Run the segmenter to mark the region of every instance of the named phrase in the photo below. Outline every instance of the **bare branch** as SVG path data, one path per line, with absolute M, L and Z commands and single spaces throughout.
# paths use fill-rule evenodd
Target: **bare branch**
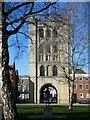
M 5 12 L 6 17 L 10 14 L 15 10 L 16 10 L 21 7 L 26 6 L 24 5 L 34 4 L 34 2 L 28 3 L 30 2 L 21 2 L 23 3 L 16 6 L 9 9 L 9 11 Z

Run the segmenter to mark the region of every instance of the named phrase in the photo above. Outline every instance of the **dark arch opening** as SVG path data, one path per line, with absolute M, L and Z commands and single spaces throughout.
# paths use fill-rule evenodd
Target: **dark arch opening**
M 48 87 L 48 89 L 50 94 L 49 95 L 49 101 L 47 102 L 52 103 L 57 103 L 57 97 L 58 93 L 57 95 L 57 89 L 52 85 L 48 83 L 48 84 L 43 85 L 40 90 L 40 103 L 46 103 L 46 91 Z
M 45 68 L 42 64 L 40 67 L 40 76 L 45 76 Z
M 53 76 L 57 76 L 57 66 L 55 64 L 53 67 Z

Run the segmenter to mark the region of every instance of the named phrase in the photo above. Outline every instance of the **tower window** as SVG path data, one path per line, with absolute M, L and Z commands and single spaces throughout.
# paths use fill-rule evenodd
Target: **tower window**
M 46 33 L 46 37 L 48 37 L 49 39 L 51 32 L 49 28 L 48 29 L 47 27 Z
M 48 43 L 46 46 L 46 53 L 50 53 L 51 49 L 50 51 L 50 45 Z
M 41 44 L 39 49 L 40 53 L 44 53 L 44 46 Z
M 41 65 L 40 70 L 40 76 L 45 76 L 45 69 L 43 65 Z
M 57 68 L 55 64 L 53 67 L 53 76 L 57 76 Z
M 55 45 L 53 46 L 54 52 L 55 53 L 59 52 L 58 51 L 57 45 Z
M 40 38 L 44 38 L 44 31 L 41 27 L 39 30 L 39 34 Z
M 41 55 L 39 55 L 39 61 L 41 61 Z
M 42 61 L 44 61 L 44 55 L 42 55 Z
M 48 65 L 47 68 L 47 76 L 52 76 L 52 66 Z
M 46 61 L 48 61 L 48 55 L 46 55 Z
M 55 37 L 55 39 L 58 35 L 57 31 L 54 27 L 53 32 L 53 37 Z

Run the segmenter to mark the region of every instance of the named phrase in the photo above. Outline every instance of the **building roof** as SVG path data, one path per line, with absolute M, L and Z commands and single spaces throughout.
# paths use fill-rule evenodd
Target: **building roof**
M 76 69 L 76 74 L 88 74 L 86 72 L 81 69 Z M 70 69 L 70 75 L 72 73 Z

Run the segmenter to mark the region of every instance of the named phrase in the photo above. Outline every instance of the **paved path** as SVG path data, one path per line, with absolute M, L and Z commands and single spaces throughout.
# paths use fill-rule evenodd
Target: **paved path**
M 46 119 L 46 118 L 51 120 L 52 118 L 55 119 L 59 118 L 60 119 L 64 119 L 68 117 L 61 115 L 53 115 L 49 117 L 45 117 L 44 115 L 32 115 L 27 118 L 29 119 L 34 119 L 32 118 L 37 119 Z
M 47 104 L 41 104 L 43 103 L 38 104 L 34 103 L 20 103 L 22 104 L 17 103 L 17 105 L 44 105 L 45 106 Z M 82 104 L 77 103 L 73 104 L 73 106 L 90 106 L 90 104 Z M 54 105 L 58 105 L 56 106 L 61 105 L 63 106 L 64 105 L 69 106 L 69 104 L 65 104 L 61 103 L 63 104 L 49 104 L 53 106 Z

